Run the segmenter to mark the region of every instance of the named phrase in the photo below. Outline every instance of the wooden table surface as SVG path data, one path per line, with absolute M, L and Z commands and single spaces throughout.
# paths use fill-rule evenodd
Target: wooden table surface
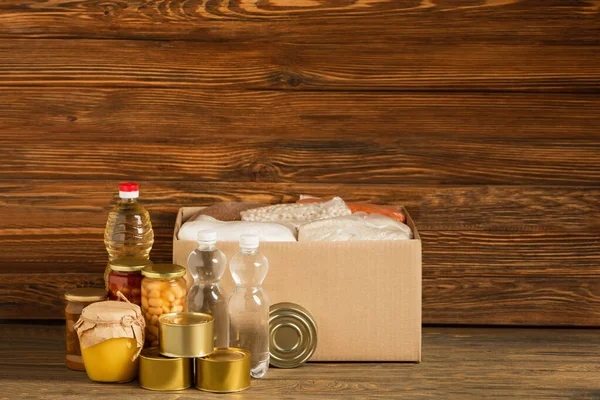
M 400 363 L 311 363 L 293 370 L 270 369 L 265 378 L 253 381 L 250 389 L 239 394 L 215 395 L 191 389 L 181 392 L 151 392 L 139 388 L 136 381 L 126 384 L 101 384 L 90 382 L 84 373 L 69 370 L 63 366 L 64 346 L 63 327 L 59 325 L 28 325 L 0 324 L 0 399 L 42 398 L 47 399 L 114 399 L 119 397 L 169 400 L 192 398 L 281 399 L 304 398 L 332 399 L 397 398 L 489 399 L 500 398 L 543 399 L 563 398 L 576 399 L 600 399 L 600 330 L 580 329 L 476 328 L 426 327 L 423 333 L 423 362 L 419 364 Z

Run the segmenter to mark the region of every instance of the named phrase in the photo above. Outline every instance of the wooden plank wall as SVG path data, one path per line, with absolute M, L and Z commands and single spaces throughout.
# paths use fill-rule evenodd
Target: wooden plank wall
M 600 2 L 591 0 L 189 0 L 185 1 L 3 0 L 0 4 L 0 318 L 61 318 L 61 294 L 72 285 L 100 284 L 106 257 L 102 237 L 106 214 L 119 181 L 138 180 L 157 232 L 154 260 L 170 261 L 172 228 L 177 208 L 223 200 L 292 201 L 297 194 L 342 195 L 345 199 L 406 204 L 423 236 L 423 315 L 425 323 L 600 326 Z

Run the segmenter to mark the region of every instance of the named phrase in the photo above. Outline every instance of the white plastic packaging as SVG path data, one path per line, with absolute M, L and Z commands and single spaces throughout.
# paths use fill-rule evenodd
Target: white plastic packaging
M 189 221 L 183 224 L 178 234 L 178 239 L 183 240 L 196 241 L 198 232 L 202 230 L 212 230 L 216 232 L 217 237 L 217 241 L 238 241 L 240 236 L 244 234 L 255 234 L 259 236 L 260 241 L 269 242 L 283 242 L 296 241 L 293 229 L 287 226 L 281 224 L 269 222 L 220 221 L 210 216 L 203 215 L 194 221 Z
M 406 240 L 414 238 L 411 230 L 407 225 L 388 217 L 378 214 L 356 213 L 352 215 L 339 217 L 302 224 L 299 228 L 298 241 L 343 241 L 366 240 Z

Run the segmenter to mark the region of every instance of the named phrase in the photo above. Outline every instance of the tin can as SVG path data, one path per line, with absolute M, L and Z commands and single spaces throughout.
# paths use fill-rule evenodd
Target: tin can
M 214 321 L 213 317 L 207 314 L 190 312 L 164 314 L 159 319 L 159 350 L 160 354 L 168 357 L 182 357 L 193 358 L 206 356 L 213 352 L 214 348 L 214 340 L 213 329 Z
M 216 348 L 213 353 L 206 357 L 196 359 L 196 386 L 199 390 L 218 393 L 223 393 L 238 392 L 247 389 L 250 385 L 250 353 L 246 350 L 238 348 Z
M 139 382 L 141 387 L 149 390 L 162 391 L 184 390 L 192 386 L 193 380 L 193 359 L 189 358 L 170 358 L 160 355 L 158 347 L 145 348 L 140 355 L 139 370 Z
M 275 304 L 270 307 L 269 318 L 269 342 L 270 364 L 276 367 L 283 368 L 294 368 L 299 366 L 308 360 L 313 354 L 317 346 L 318 336 L 318 329 L 314 318 L 306 309 L 299 305 L 292 303 L 285 302 Z

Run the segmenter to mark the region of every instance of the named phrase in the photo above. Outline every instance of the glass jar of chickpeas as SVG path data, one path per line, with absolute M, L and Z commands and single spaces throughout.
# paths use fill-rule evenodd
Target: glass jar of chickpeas
M 107 287 L 110 300 L 121 300 L 117 293 L 120 292 L 126 297 L 129 302 L 141 306 L 141 294 L 142 270 L 153 263 L 147 259 L 127 258 L 110 261 L 108 265 L 109 271 L 107 282 Z
M 145 267 L 142 271 L 143 278 L 141 288 L 141 302 L 142 312 L 146 321 L 146 346 L 158 346 L 159 328 L 159 324 L 158 320 L 161 315 L 171 313 L 186 311 L 186 302 L 187 286 L 184 276 L 186 272 L 185 268 L 179 265 L 173 264 L 156 264 Z

